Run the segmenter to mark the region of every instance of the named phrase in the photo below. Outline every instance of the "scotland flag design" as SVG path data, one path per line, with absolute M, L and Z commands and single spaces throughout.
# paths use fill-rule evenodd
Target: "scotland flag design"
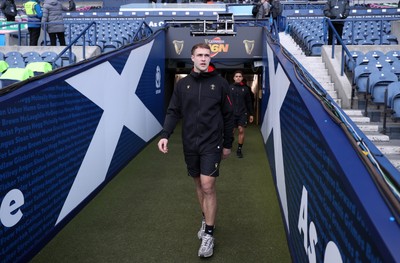
M 39 249 L 48 236 L 55 231 L 61 222 L 66 223 L 92 195 L 98 191 L 140 151 L 161 129 L 161 122 L 164 116 L 163 107 L 164 40 L 162 36 L 141 46 L 106 57 L 94 66 L 75 68 L 61 72 L 52 78 L 31 83 L 0 98 L 0 245 L 0 262 L 10 262 L 27 261 L 32 249 Z
M 266 105 L 261 128 L 265 146 L 280 202 L 288 239 L 293 261 L 301 262 L 392 262 L 398 250 L 392 246 L 388 246 L 392 253 L 386 253 L 386 248 L 379 247 L 381 238 L 390 240 L 398 227 L 383 218 L 390 218 L 390 214 L 368 172 L 341 128 L 330 116 L 316 96 L 306 87 L 307 83 L 298 77 L 299 73 L 293 70 L 295 66 L 287 60 L 276 44 L 267 45 L 269 82 L 263 91 L 263 101 Z M 374 216 L 367 215 L 368 208 L 373 215 L 378 215 L 374 224 Z M 371 205 L 373 198 L 375 205 Z

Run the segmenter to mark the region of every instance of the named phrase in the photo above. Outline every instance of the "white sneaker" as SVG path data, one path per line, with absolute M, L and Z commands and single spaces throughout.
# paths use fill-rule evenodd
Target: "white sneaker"
M 204 234 L 202 238 L 202 242 L 198 252 L 198 256 L 201 257 L 211 257 L 213 254 L 214 241 L 214 237 L 208 234 Z
M 206 227 L 205 219 L 203 218 L 201 223 L 201 227 L 197 234 L 198 239 L 200 239 L 201 240 L 204 235 L 205 231 L 205 225 Z

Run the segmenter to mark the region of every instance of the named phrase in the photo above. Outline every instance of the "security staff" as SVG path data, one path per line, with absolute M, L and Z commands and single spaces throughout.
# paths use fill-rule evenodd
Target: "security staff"
M 25 3 L 24 2 L 24 7 L 26 14 L 28 17 L 28 22 L 35 22 L 33 23 L 28 23 L 28 28 L 30 40 L 30 46 L 37 46 L 38 44 L 38 40 L 40 36 L 41 27 L 42 9 L 40 5 L 40 0 L 31 0 Z

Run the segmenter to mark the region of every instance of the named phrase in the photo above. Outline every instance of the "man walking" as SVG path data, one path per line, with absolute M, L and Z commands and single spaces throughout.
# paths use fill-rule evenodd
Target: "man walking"
M 245 137 L 245 129 L 249 120 L 251 124 L 253 121 L 253 107 L 251 98 L 250 89 L 244 84 L 243 79 L 243 75 L 242 71 L 238 70 L 234 72 L 234 83 L 230 85 L 230 95 L 232 100 L 234 112 L 234 128 L 238 130 L 238 141 L 237 158 L 243 158 L 242 148 L 244 143 Z
M 219 175 L 220 160 L 230 155 L 233 139 L 233 129 L 232 106 L 229 96 L 229 85 L 225 79 L 220 76 L 210 64 L 211 56 L 210 47 L 203 42 L 192 46 L 191 56 L 194 66 L 189 75 L 182 79 L 176 84 L 167 112 L 158 147 L 161 152 L 168 153 L 168 140 L 180 118 L 183 120 L 182 135 L 183 149 L 188 172 L 195 182 L 197 195 L 203 215 L 201 228 L 197 235 L 202 242 L 198 252 L 198 257 L 209 257 L 213 255 L 214 241 L 214 229 L 217 209 L 216 186 L 216 179 Z

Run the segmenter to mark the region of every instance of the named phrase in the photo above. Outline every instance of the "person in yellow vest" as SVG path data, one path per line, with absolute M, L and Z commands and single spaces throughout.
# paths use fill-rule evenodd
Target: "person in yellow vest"
M 38 44 L 38 40 L 40 36 L 41 26 L 42 10 L 41 6 L 40 5 L 40 0 L 29 0 L 28 2 L 24 3 L 24 7 L 27 17 L 28 15 L 28 28 L 30 39 L 30 46 L 37 46 Z

